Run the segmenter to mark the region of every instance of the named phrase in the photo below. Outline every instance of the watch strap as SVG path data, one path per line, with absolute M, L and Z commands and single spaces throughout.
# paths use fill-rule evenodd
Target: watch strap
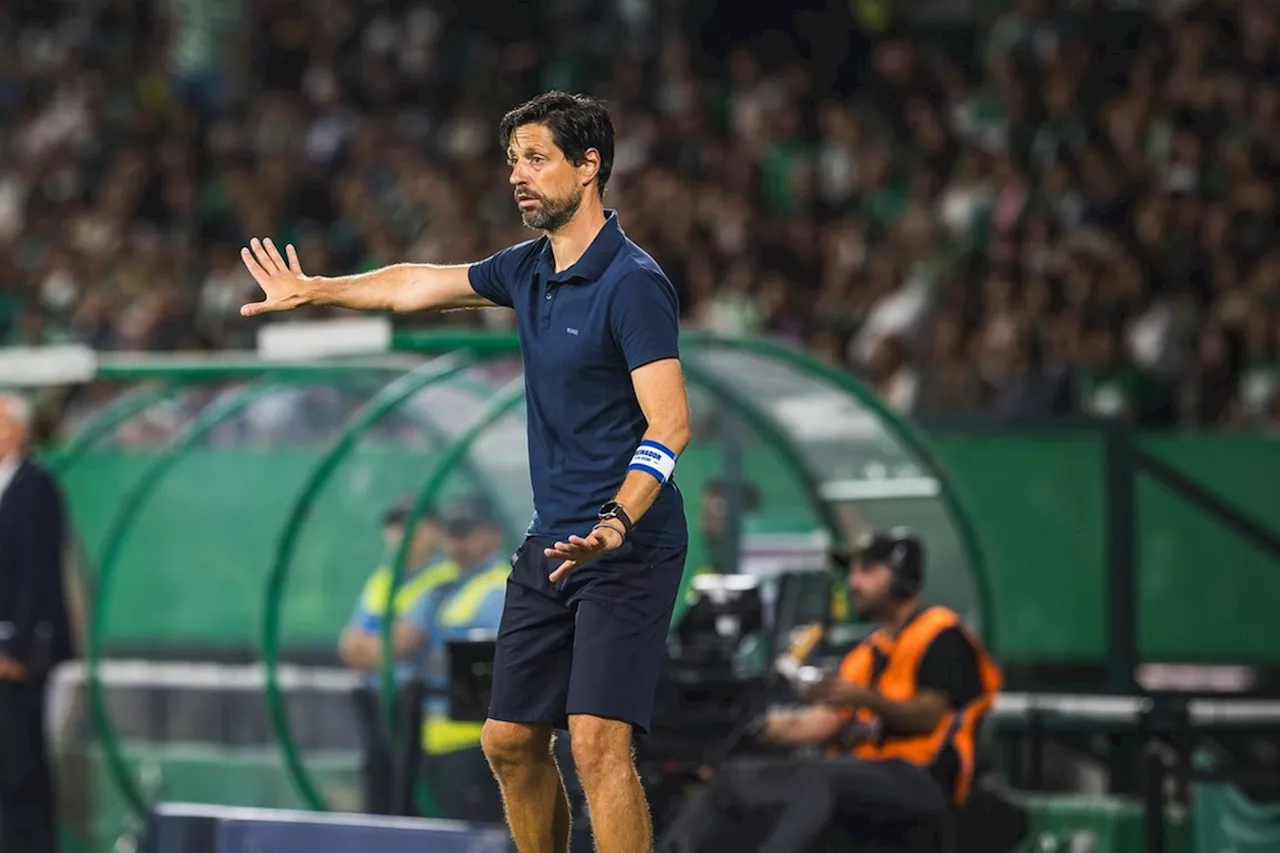
M 611 501 L 602 506 L 597 519 L 601 521 L 610 520 L 617 520 L 622 526 L 622 532 L 624 536 L 628 535 L 633 528 L 633 524 L 622 505 L 615 501 Z

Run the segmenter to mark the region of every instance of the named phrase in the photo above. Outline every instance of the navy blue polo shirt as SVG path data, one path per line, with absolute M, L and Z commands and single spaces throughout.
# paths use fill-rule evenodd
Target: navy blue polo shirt
M 563 539 L 571 534 L 584 535 L 594 525 L 600 505 L 612 499 L 648 426 L 633 389 L 630 371 L 654 361 L 678 357 L 678 302 L 675 289 L 656 262 L 622 232 L 615 211 L 607 211 L 606 223 L 579 261 L 557 274 L 550 241 L 545 237 L 511 246 L 469 267 L 469 281 L 475 292 L 494 303 L 515 309 L 525 377 L 529 459 L 535 511 L 528 535 L 541 540 Z M 673 476 L 631 533 L 631 541 L 654 546 L 680 546 L 688 543 L 682 499 Z

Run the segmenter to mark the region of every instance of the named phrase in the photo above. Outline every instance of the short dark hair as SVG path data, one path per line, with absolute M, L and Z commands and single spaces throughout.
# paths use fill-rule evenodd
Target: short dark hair
M 382 518 L 382 526 L 399 526 L 404 524 L 416 504 L 415 495 L 406 495 L 398 498 L 384 511 Z M 433 507 L 426 507 L 418 518 L 418 524 L 439 524 L 439 515 Z
M 506 153 L 512 134 L 517 128 L 532 124 L 542 124 L 549 129 L 556 145 L 575 166 L 584 164 L 587 150 L 595 148 L 600 156 L 600 166 L 597 178 L 597 191 L 602 198 L 613 167 L 614 155 L 614 128 L 607 110 L 601 101 L 585 95 L 574 95 L 559 91 L 551 91 L 540 95 L 512 109 L 501 119 L 499 132 L 501 149 Z

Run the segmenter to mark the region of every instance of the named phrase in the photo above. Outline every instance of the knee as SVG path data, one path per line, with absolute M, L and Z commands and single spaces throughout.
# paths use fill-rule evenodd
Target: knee
M 509 772 L 513 769 L 530 766 L 541 760 L 550 760 L 550 731 L 545 728 L 492 720 L 487 720 L 482 730 L 481 747 L 495 773 Z
M 590 785 L 593 780 L 609 777 L 619 772 L 633 772 L 632 743 L 632 732 L 630 724 L 617 721 L 590 717 L 575 717 L 570 720 L 571 749 L 576 769 L 584 785 Z

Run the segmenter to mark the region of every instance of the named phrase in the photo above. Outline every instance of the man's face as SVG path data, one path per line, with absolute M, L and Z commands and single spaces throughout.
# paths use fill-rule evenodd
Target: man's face
M 853 595 L 855 608 L 861 617 L 875 619 L 888 615 L 893 601 L 891 592 L 893 581 L 893 572 L 889 565 L 883 562 L 871 562 L 855 561 L 850 565 L 849 584 Z
M 419 522 L 413 541 L 410 546 L 408 560 L 409 566 L 415 566 L 430 558 L 439 547 L 440 533 L 436 525 L 431 522 Z M 402 524 L 388 524 L 383 527 L 384 542 L 388 552 L 394 553 L 400 546 L 404 528 Z
M 510 180 L 524 225 L 531 229 L 553 232 L 565 225 L 578 210 L 587 187 L 587 182 L 597 169 L 598 158 L 593 158 L 594 150 L 589 151 L 585 164 L 576 166 L 566 158 L 563 151 L 555 144 L 553 134 L 545 125 L 531 124 L 517 127 L 511 135 L 508 150 L 508 161 L 511 168 Z
M 704 536 L 709 540 L 717 540 L 724 535 L 727 510 L 727 501 L 724 495 L 717 492 L 706 492 L 701 503 L 700 523 Z
M 10 405 L 7 401 L 0 400 L 0 460 L 18 454 L 24 446 L 27 438 L 27 430 L 24 424 L 15 417 Z
M 473 567 L 497 550 L 500 543 L 498 531 L 490 525 L 482 524 L 462 530 L 450 531 L 449 548 L 451 558 L 465 568 Z
M 432 557 L 440 547 L 441 533 L 436 522 L 420 522 L 417 527 L 411 549 L 412 561 L 415 565 L 423 562 Z
M 399 546 L 403 533 L 403 526 L 399 524 L 388 524 L 383 525 L 382 531 L 385 549 L 389 552 L 394 552 Z

